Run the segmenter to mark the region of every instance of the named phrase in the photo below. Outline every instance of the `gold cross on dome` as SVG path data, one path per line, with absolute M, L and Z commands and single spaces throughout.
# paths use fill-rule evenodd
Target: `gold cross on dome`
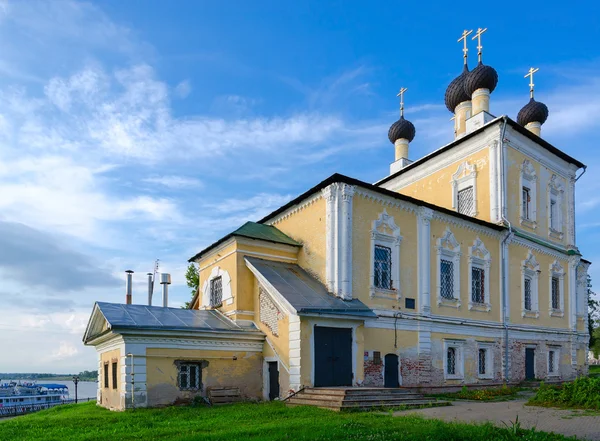
M 404 104 L 403 97 L 404 93 L 409 89 L 406 88 L 401 88 L 398 94 L 397 93 L 397 97 L 400 97 L 400 116 L 403 117 L 404 108 Z
M 482 47 L 481 42 L 481 35 L 487 31 L 487 28 L 478 28 L 477 32 L 476 33 L 472 38 L 473 41 L 476 37 L 478 41 L 478 47 L 477 45 L 478 53 L 478 61 L 481 62 L 481 57 L 483 45 Z
M 467 55 L 468 51 L 467 44 L 467 37 L 474 31 L 472 30 L 464 30 L 462 34 L 461 38 L 458 39 L 458 43 L 459 42 L 462 40 L 464 43 L 463 51 L 465 62 L 466 64 Z
M 534 94 L 534 87 L 533 78 L 533 74 L 540 70 L 538 69 L 540 68 L 535 68 L 531 67 L 528 72 L 529 73 L 525 75 L 524 78 L 530 77 L 530 84 L 529 82 L 530 90 L 530 98 L 533 98 Z

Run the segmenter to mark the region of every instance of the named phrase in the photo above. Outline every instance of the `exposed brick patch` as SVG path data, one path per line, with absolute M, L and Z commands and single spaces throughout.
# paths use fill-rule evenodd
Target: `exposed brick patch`
M 371 359 L 364 361 L 364 379 L 363 386 L 369 386 L 380 387 L 384 385 L 384 366 L 382 362 L 376 362 Z
M 281 313 L 275 304 L 267 293 L 261 288 L 259 288 L 259 309 L 260 321 L 264 324 L 270 329 L 274 336 L 278 336 L 278 320 L 280 319 Z

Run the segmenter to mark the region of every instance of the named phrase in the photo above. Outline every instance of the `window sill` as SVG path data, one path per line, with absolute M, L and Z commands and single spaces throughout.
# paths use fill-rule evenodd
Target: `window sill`
M 391 300 L 400 300 L 401 296 L 400 292 L 394 289 L 390 290 L 376 287 L 371 287 L 370 292 L 370 298 L 379 298 Z
M 548 233 L 549 237 L 561 240 L 563 239 L 563 233 L 560 231 L 550 228 Z
M 456 298 L 450 299 L 442 297 L 438 297 L 437 304 L 439 306 L 444 306 L 456 308 L 460 308 L 461 304 L 461 303 L 460 299 Z
M 559 378 L 560 376 L 560 374 L 558 373 L 548 373 L 548 378 Z
M 564 312 L 563 310 L 551 309 L 549 311 L 550 316 L 553 317 L 564 317 Z
M 480 375 L 479 374 L 478 379 L 483 380 L 494 380 L 493 375 L 489 374 L 483 374 L 485 375 Z
M 531 318 L 538 319 L 539 317 L 539 311 L 534 311 L 522 310 L 522 317 L 525 318 Z
M 537 229 L 537 222 L 534 220 L 529 219 L 521 217 L 520 219 L 520 223 L 521 225 L 529 228 L 534 230 Z
M 464 375 L 452 375 L 446 374 L 444 378 L 446 380 L 464 380 Z
M 490 312 L 491 310 L 491 304 L 487 303 L 483 303 L 469 302 L 468 307 L 469 310 L 473 311 L 486 312 Z

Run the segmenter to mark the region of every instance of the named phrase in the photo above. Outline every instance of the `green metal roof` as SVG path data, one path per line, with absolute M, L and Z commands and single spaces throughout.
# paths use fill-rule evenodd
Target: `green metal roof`
M 261 224 L 249 221 L 236 230 L 230 233 L 189 259 L 188 261 L 192 262 L 201 257 L 209 251 L 233 237 L 243 237 L 288 245 L 292 246 L 301 247 L 302 245 L 285 234 L 275 227 L 269 225 Z

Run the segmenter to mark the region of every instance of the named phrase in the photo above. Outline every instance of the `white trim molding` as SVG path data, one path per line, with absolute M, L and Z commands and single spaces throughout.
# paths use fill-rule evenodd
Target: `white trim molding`
M 550 316 L 557 317 L 564 317 L 564 280 L 565 270 L 556 259 L 549 267 L 549 312 Z M 558 304 L 559 308 L 553 308 L 552 299 L 552 279 L 557 277 L 558 281 L 558 293 L 559 297 Z
M 564 228 L 563 224 L 564 190 L 564 186 L 554 173 L 548 183 L 547 210 L 548 236 L 562 241 Z M 555 208 L 554 213 L 556 218 L 553 224 L 552 222 L 553 217 L 552 212 L 552 206 L 554 202 Z
M 460 290 L 460 262 L 461 256 L 460 245 L 448 226 L 443 235 L 437 239 L 436 243 L 437 283 L 437 306 L 448 306 L 458 308 L 461 306 Z M 442 275 L 441 266 L 442 260 L 446 260 L 452 263 L 452 299 L 443 297 L 442 294 Z
M 443 364 L 444 380 L 464 380 L 464 347 L 465 341 L 461 340 L 443 339 L 443 346 L 444 350 L 443 355 Z M 448 373 L 448 352 L 450 348 L 454 348 L 455 359 L 454 374 Z
M 469 295 L 468 310 L 488 312 L 491 310 L 490 291 L 490 279 L 491 255 L 479 237 L 474 240 L 473 246 L 468 249 L 469 254 L 468 261 L 468 283 Z M 484 281 L 483 285 L 484 293 L 484 303 L 473 302 L 473 283 L 472 276 L 473 268 L 481 268 L 484 272 Z
M 537 229 L 537 175 L 534 167 L 528 159 L 525 159 L 523 163 L 520 167 L 520 184 L 519 199 L 520 203 L 519 208 L 519 214 L 520 224 L 533 229 Z M 524 217 L 523 208 L 525 202 L 523 199 L 523 191 L 526 187 L 529 191 L 528 215 Z
M 522 317 L 531 318 L 539 318 L 539 300 L 538 285 L 540 270 L 540 266 L 536 259 L 534 254 L 529 250 L 525 260 L 522 261 L 521 270 L 521 303 Z M 529 278 L 530 282 L 531 300 L 531 309 L 527 310 L 525 307 L 525 278 Z
M 418 249 L 417 253 L 418 263 L 418 290 L 420 307 L 420 311 L 426 315 L 430 314 L 430 295 L 431 267 L 430 263 L 431 233 L 430 222 L 434 213 L 432 209 L 425 207 L 419 207 L 417 218 L 417 237 Z
M 231 286 L 231 277 L 227 271 L 218 266 L 213 267 L 209 276 L 204 282 L 202 286 L 202 306 L 205 308 L 212 308 L 210 301 L 210 281 L 221 276 L 222 280 L 222 305 L 229 305 L 233 304 L 233 298 Z
M 385 298 L 387 299 L 400 300 L 401 296 L 400 246 L 402 241 L 400 229 L 395 223 L 393 217 L 387 214 L 385 208 L 377 219 L 372 222 L 372 227 L 370 237 L 370 252 L 371 256 L 370 263 L 370 297 Z M 375 247 L 378 245 L 391 249 L 391 289 L 386 289 L 375 286 Z
M 473 204 L 471 213 L 462 213 L 474 217 L 478 215 L 477 206 L 477 185 L 476 187 L 477 175 L 476 164 L 470 164 L 467 160 L 459 165 L 458 169 L 452 176 L 451 182 L 452 192 L 452 199 L 453 203 L 452 208 L 459 212 L 458 197 L 459 192 L 469 187 L 473 187 Z

